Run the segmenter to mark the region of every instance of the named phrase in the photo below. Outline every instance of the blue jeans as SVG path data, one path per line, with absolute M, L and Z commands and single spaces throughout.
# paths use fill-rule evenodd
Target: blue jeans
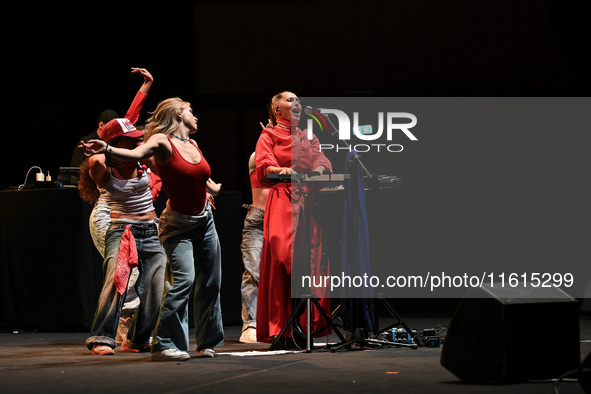
M 186 227 L 170 217 L 170 213 L 168 205 L 160 218 L 161 232 L 174 234 L 161 239 L 168 258 L 164 296 L 152 346 L 152 353 L 173 347 L 182 351 L 189 351 L 188 307 L 190 294 L 194 287 L 193 308 L 197 351 L 222 345 L 224 337 L 220 301 L 221 275 L 221 249 L 211 210 L 208 204 L 203 213 Z M 173 213 L 177 217 L 192 216 Z
M 103 258 L 105 257 L 105 239 L 106 233 L 111 223 L 110 210 L 108 204 L 103 198 L 99 198 L 95 204 L 89 218 L 89 227 L 92 239 L 95 246 Z M 139 275 L 137 267 L 132 269 L 125 299 L 122 309 L 124 311 L 128 314 L 133 314 L 138 307 L 140 301 L 135 290 L 135 284 Z
M 158 232 L 156 223 L 141 223 L 137 221 L 132 221 L 131 231 L 135 239 L 138 255 L 138 265 L 139 275 L 135 285 L 136 291 L 140 299 L 140 305 L 131 328 L 128 334 L 128 338 L 132 343 L 141 345 L 148 342 L 157 320 L 163 288 L 166 256 L 158 240 Z M 116 345 L 115 340 L 122 304 L 125 299 L 125 292 L 122 296 L 117 290 L 114 283 L 114 279 L 120 242 L 125 229 L 125 222 L 112 223 L 107 231 L 105 239 L 105 259 L 103 265 L 104 281 L 93 323 L 90 336 L 86 342 L 87 348 L 92 349 L 93 345 L 107 345 L 115 349 Z
M 245 218 L 242 233 L 242 240 L 241 245 L 242 257 L 245 270 L 242 276 L 241 288 L 242 308 L 243 331 L 250 327 L 256 328 L 256 311 L 260 263 L 263 244 L 263 234 L 264 214 L 265 210 L 254 206 L 245 205 L 244 207 L 248 208 L 248 212 Z

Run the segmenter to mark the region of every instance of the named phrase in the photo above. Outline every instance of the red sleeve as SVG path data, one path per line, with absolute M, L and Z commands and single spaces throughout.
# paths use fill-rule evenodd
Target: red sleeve
M 134 99 L 125 116 L 126 119 L 130 120 L 131 123 L 135 125 L 138 121 L 140 112 L 143 105 L 148 94 L 145 94 L 140 91 L 138 91 Z
M 160 177 L 151 171 L 148 173 L 149 177 L 149 186 L 152 197 L 152 201 L 154 202 L 157 198 L 158 197 L 162 187 L 162 182 Z
M 273 166 L 280 167 L 274 154 L 273 148 L 274 142 L 271 134 L 270 134 L 266 128 L 261 134 L 258 140 L 255 153 L 256 161 L 256 169 L 257 177 L 263 184 L 265 181 L 265 172 L 268 166 Z

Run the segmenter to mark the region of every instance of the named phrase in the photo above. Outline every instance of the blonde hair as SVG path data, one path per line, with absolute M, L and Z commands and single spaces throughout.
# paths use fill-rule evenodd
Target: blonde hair
M 148 119 L 145 129 L 145 140 L 147 140 L 153 135 L 160 133 L 168 135 L 172 134 L 180 125 L 179 116 L 186 106 L 190 106 L 190 103 L 184 101 L 177 97 L 162 100 L 158 105 L 154 112 L 151 113 L 152 116 Z

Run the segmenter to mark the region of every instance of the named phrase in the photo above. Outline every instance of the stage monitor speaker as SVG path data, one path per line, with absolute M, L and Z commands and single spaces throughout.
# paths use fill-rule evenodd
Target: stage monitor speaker
M 461 380 L 468 383 L 483 384 L 503 384 L 556 378 L 565 372 L 579 368 L 580 361 L 579 326 L 579 302 L 557 288 L 540 288 L 521 290 L 482 286 L 484 287 L 472 290 L 460 302 L 450 322 L 441 355 L 441 365 Z

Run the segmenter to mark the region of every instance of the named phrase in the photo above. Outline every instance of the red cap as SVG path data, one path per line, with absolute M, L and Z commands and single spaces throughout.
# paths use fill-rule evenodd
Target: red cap
M 102 140 L 107 141 L 119 136 L 134 137 L 140 137 L 144 134 L 142 130 L 137 130 L 134 126 L 128 119 L 124 118 L 115 118 L 108 122 L 104 127 L 102 131 L 101 136 Z

